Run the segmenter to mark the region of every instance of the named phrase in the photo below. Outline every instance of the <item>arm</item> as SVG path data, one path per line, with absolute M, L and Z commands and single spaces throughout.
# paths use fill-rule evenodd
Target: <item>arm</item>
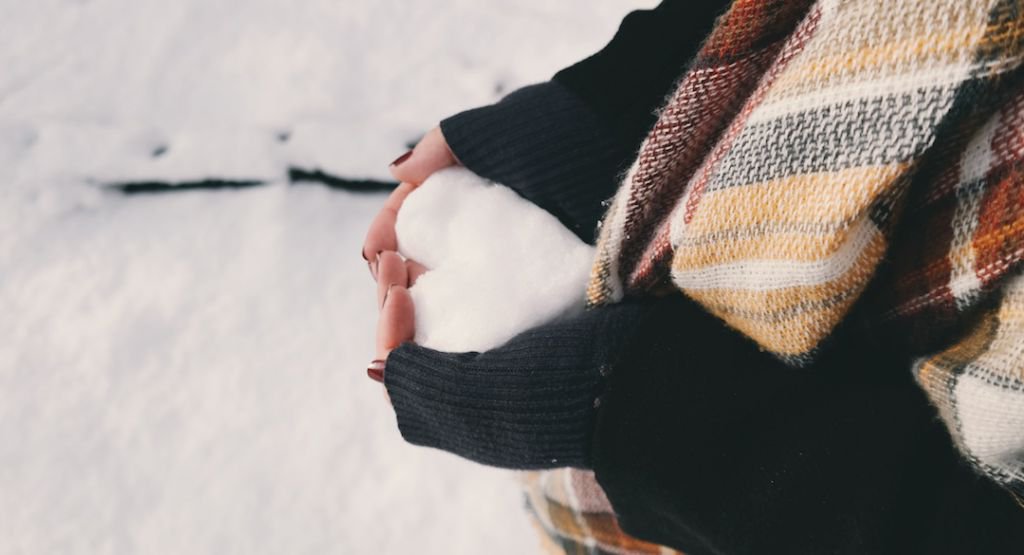
M 389 354 L 384 378 L 402 436 L 410 443 L 441 449 L 484 464 L 515 469 L 532 469 L 562 467 L 589 467 L 590 440 L 596 399 L 603 393 L 608 369 L 639 319 L 652 308 L 650 303 L 630 303 L 588 312 L 569 321 L 555 322 L 526 331 L 499 348 L 483 353 L 443 353 L 406 342 Z
M 655 120 L 656 111 L 711 29 L 716 16 L 725 10 L 729 1 L 666 0 L 653 10 L 633 12 L 625 18 L 611 42 L 602 51 L 556 74 L 551 81 L 517 90 L 496 104 L 463 112 L 441 122 L 441 129 L 455 157 L 474 173 L 508 186 L 549 211 L 587 242 L 594 241 L 594 227 L 603 213 L 602 202 L 612 196 L 619 183 L 619 177 L 635 156 L 640 143 Z
M 437 169 L 457 160 L 476 173 L 509 186 L 527 199 L 550 211 L 586 242 L 594 241 L 594 229 L 603 211 L 602 201 L 614 194 L 622 170 L 628 165 L 661 103 L 728 1 L 666 0 L 654 10 L 635 12 L 626 17 L 612 41 L 602 51 L 558 73 L 552 81 L 516 91 L 495 105 L 474 109 L 447 119 L 409 154 L 402 156 L 391 169 L 403 181 L 416 183 Z M 525 366 L 515 350 L 531 340 L 537 342 L 535 352 L 557 353 L 558 342 L 545 341 L 543 332 L 516 339 L 513 351 L 498 350 L 483 354 L 449 355 L 407 344 L 392 351 L 403 340 L 413 336 L 409 328 L 386 323 L 380 327 L 375 375 L 386 357 L 389 387 L 404 436 L 414 443 L 438 446 L 492 464 L 538 467 L 539 460 L 503 460 L 495 454 L 480 455 L 477 446 L 445 444 L 444 423 L 432 421 L 431 410 L 441 417 L 456 414 L 437 399 L 424 397 L 431 390 L 409 385 L 416 379 L 445 383 L 449 391 L 476 390 L 478 374 L 465 368 L 488 367 L 491 374 L 524 370 L 526 376 L 542 376 L 544 370 Z M 379 298 L 395 283 L 393 302 L 383 308 L 382 321 L 394 320 L 392 315 L 410 311 L 404 269 L 394 270 L 386 280 L 378 275 L 375 253 L 397 249 L 393 231 L 396 212 L 413 185 L 405 183 L 394 193 L 372 226 L 362 253 L 379 283 Z M 605 317 L 603 310 L 561 326 L 577 343 L 565 349 L 580 355 L 571 362 L 591 389 L 596 385 L 593 369 L 608 361 L 596 363 L 585 349 L 594 345 L 588 337 L 597 321 Z M 488 428 L 493 424 L 460 414 L 457 429 Z M 426 433 L 422 426 L 439 426 L 438 431 Z M 538 356 L 529 364 L 549 364 Z M 593 391 L 588 391 L 586 403 L 593 403 Z M 581 464 L 585 457 L 578 454 L 575 464 Z

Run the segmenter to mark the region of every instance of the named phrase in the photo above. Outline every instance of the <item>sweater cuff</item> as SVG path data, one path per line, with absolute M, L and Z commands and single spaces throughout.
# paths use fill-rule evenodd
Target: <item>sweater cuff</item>
M 399 431 L 408 443 L 441 449 L 483 464 L 514 469 L 535 469 L 561 467 L 590 467 L 589 453 L 595 408 L 600 402 L 607 370 L 619 346 L 632 327 L 640 308 L 630 306 L 590 311 L 579 318 L 530 330 L 512 339 L 508 344 L 485 353 L 446 354 L 406 342 L 389 354 L 384 381 L 397 416 Z
M 604 211 L 603 202 L 614 194 L 622 172 L 633 154 L 633 146 L 618 144 L 609 128 L 569 89 L 554 80 L 517 90 L 495 104 L 463 112 L 441 121 L 441 128 L 449 147 L 460 162 L 476 174 L 509 187 L 528 200 L 550 212 L 585 242 L 593 243 L 597 224 Z

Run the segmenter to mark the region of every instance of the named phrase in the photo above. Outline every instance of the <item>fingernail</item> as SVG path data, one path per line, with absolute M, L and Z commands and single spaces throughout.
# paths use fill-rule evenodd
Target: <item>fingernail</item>
M 409 150 L 394 160 L 389 166 L 394 167 L 398 166 L 405 162 L 413 153 L 413 150 Z
M 365 261 L 369 262 L 369 260 L 366 256 L 364 250 L 361 249 L 360 254 L 361 256 Z
M 368 365 L 367 374 L 369 378 L 380 383 L 384 383 L 384 377 L 385 361 L 381 360 L 374 360 Z
M 373 262 L 369 262 L 370 270 L 374 280 L 377 280 L 378 275 L 378 271 L 380 260 L 380 252 L 378 251 L 375 256 L 375 260 Z
M 381 310 L 385 305 L 386 307 L 386 302 L 391 290 L 395 285 L 396 284 L 390 284 L 387 289 L 381 303 Z

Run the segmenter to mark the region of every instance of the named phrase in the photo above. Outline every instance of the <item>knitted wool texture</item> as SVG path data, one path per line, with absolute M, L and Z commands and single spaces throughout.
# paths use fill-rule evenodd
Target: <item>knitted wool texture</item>
M 737 0 L 720 20 L 660 114 L 609 209 L 602 226 L 587 300 L 595 306 L 675 286 L 727 323 L 793 366 L 805 365 L 856 303 L 873 327 L 901 337 L 918 357 L 913 369 L 965 456 L 980 470 L 1018 494 L 1024 493 L 1024 277 L 1019 275 L 1024 257 L 1024 91 L 1021 67 L 1024 42 L 1024 0 Z

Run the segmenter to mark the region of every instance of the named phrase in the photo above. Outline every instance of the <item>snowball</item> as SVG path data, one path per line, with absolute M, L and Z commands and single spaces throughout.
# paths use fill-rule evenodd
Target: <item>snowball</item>
M 399 253 L 430 268 L 410 290 L 415 305 L 416 343 L 438 350 L 454 352 L 483 351 L 497 347 L 524 330 L 579 312 L 584 308 L 585 293 L 595 249 L 578 238 L 549 213 L 517 195 L 514 191 L 479 177 L 464 168 L 449 168 L 436 173 L 408 196 L 399 211 L 396 227 Z

